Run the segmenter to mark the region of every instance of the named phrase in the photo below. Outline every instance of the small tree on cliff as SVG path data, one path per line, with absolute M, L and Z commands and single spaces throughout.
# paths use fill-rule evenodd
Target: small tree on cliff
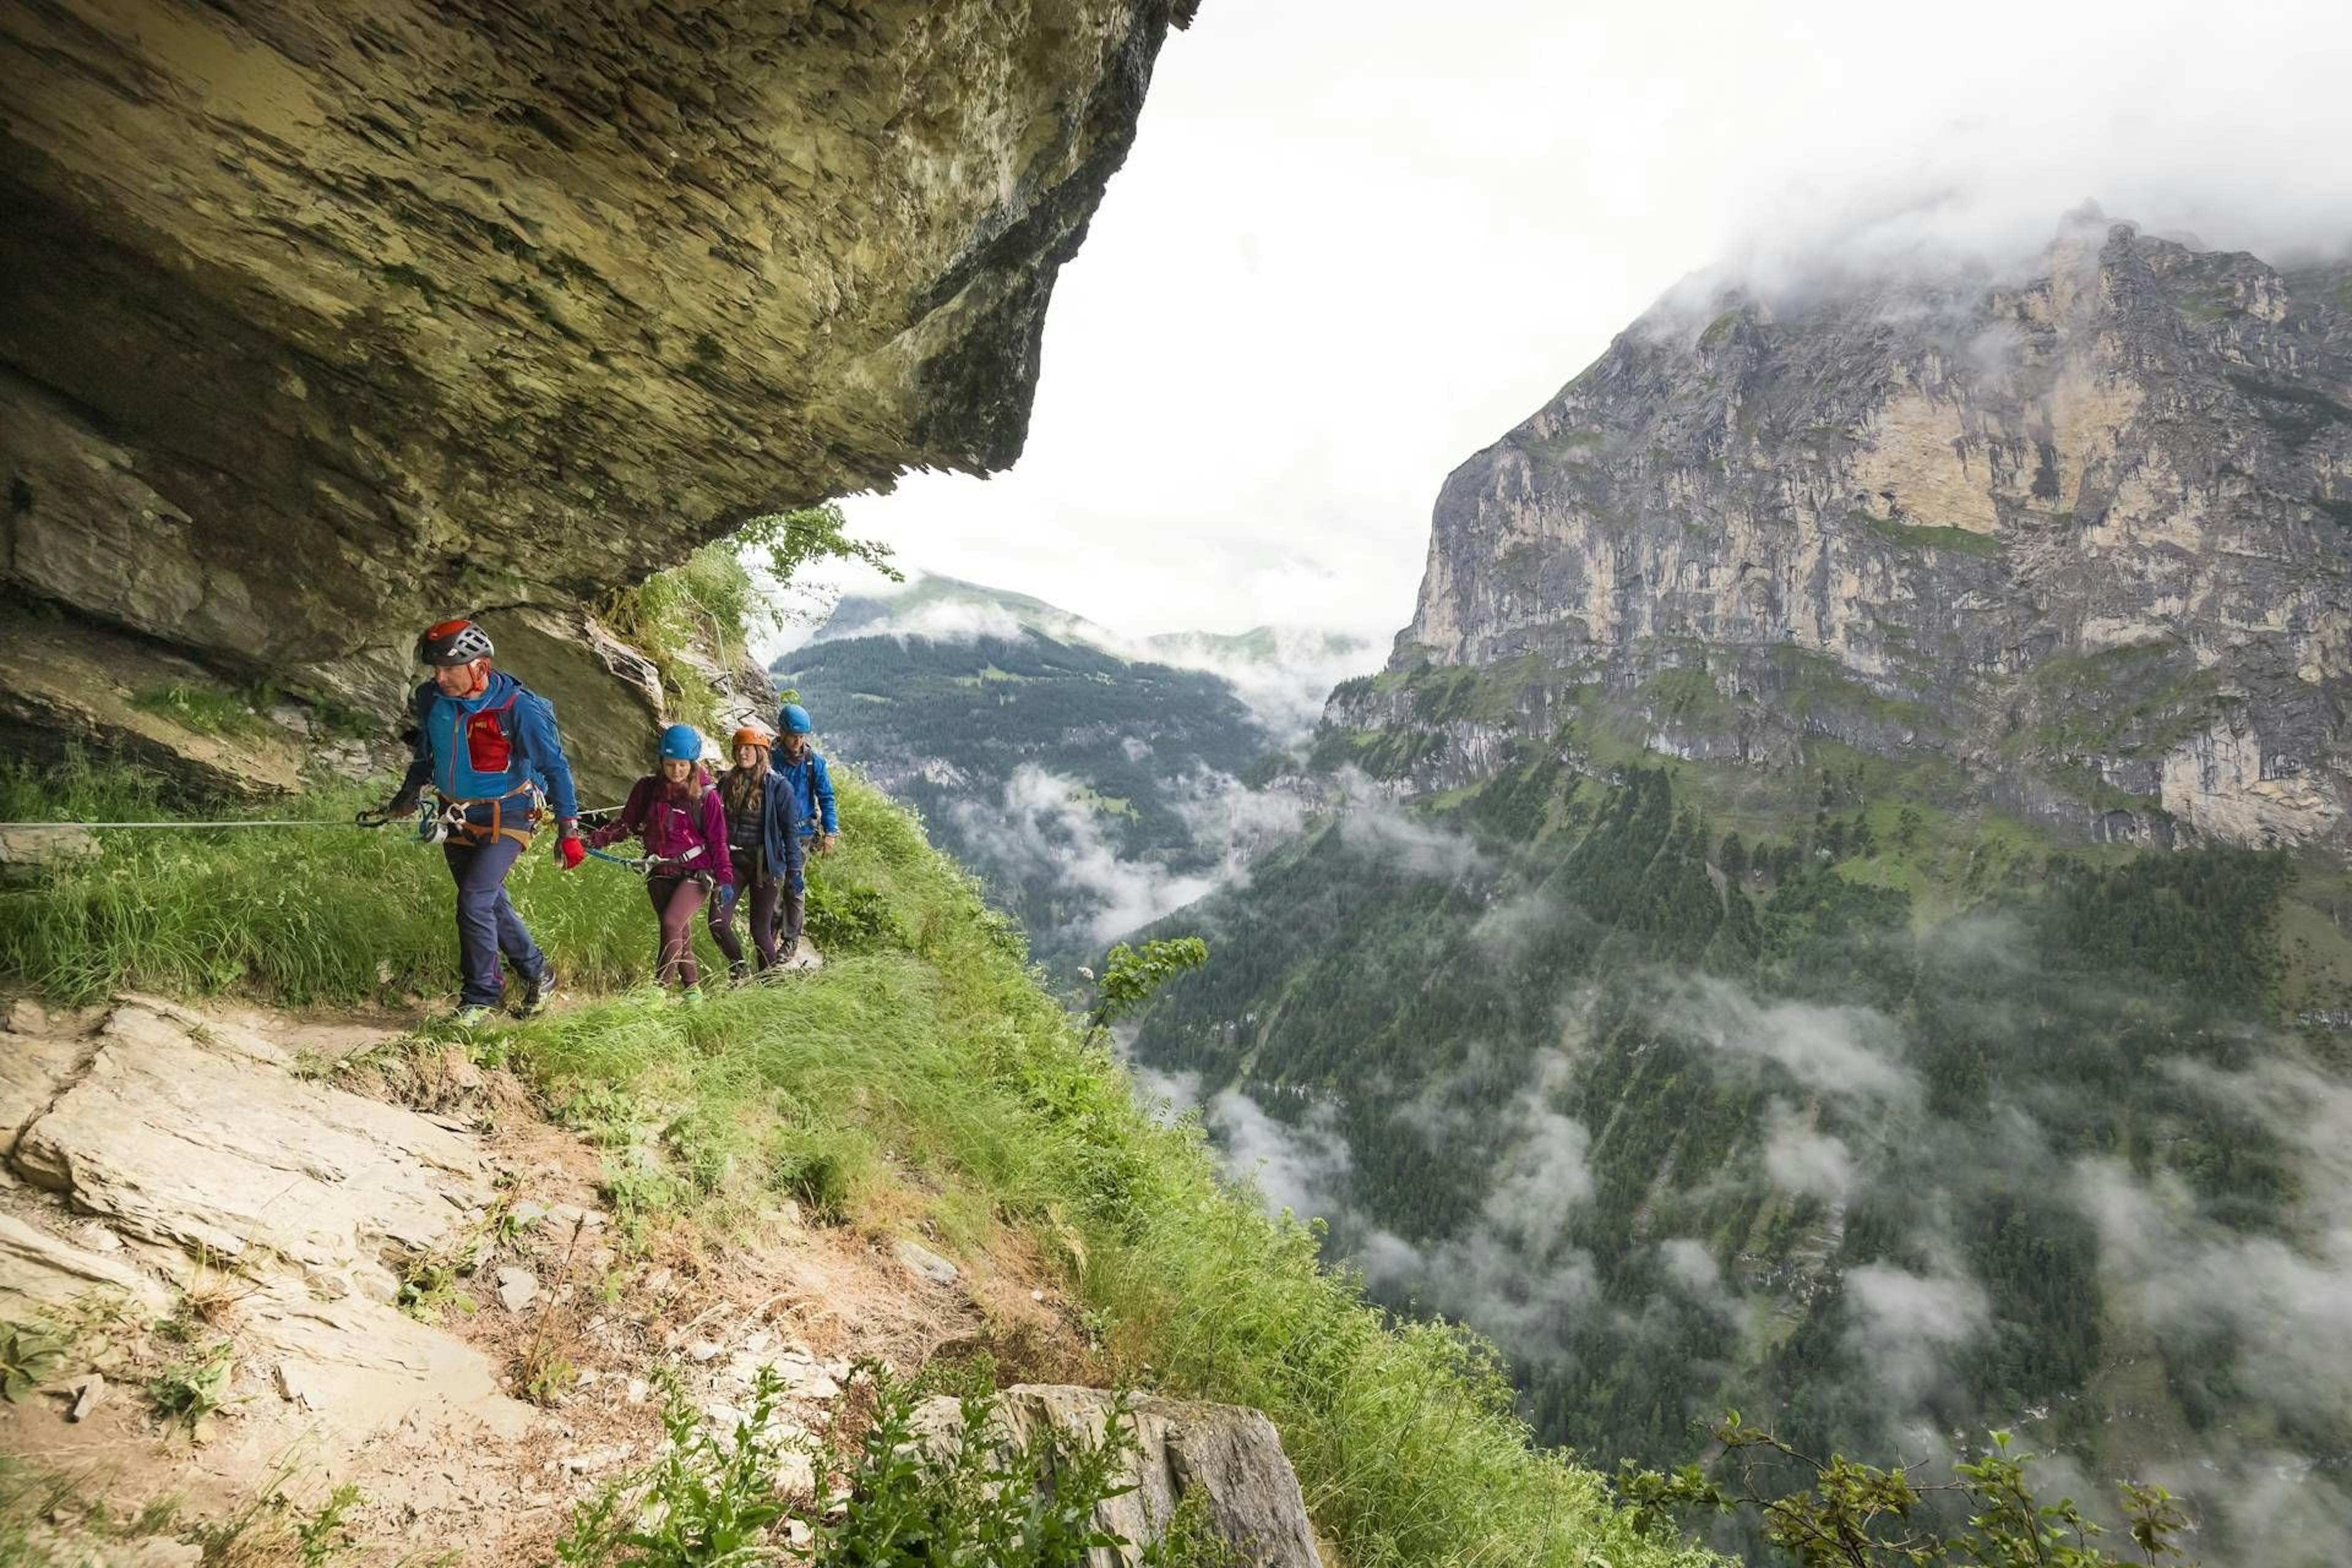
M 904 574 L 892 564 L 892 548 L 877 541 L 851 538 L 847 533 L 847 522 L 838 504 L 829 500 L 814 507 L 754 517 L 737 532 L 733 544 L 759 554 L 779 584 L 792 584 L 803 567 L 826 561 L 856 562 L 870 567 L 893 582 L 904 582 Z
M 1834 1456 L 1824 1461 L 1801 1452 L 1766 1429 L 1747 1426 L 1734 1410 L 1713 1428 L 1728 1484 L 1693 1463 L 1669 1473 L 1621 1465 L 1617 1486 L 1643 1531 L 1669 1539 L 1685 1512 L 1748 1513 L 1759 1517 L 1765 1538 L 1806 1568 L 2121 1568 L 2127 1563 L 2191 1568 L 2174 1541 L 2190 1523 L 2182 1505 L 2163 1488 L 2126 1482 L 2120 1488 L 2133 1553 L 2118 1559 L 2092 1544 L 2103 1532 L 2070 1498 L 2044 1504 L 2027 1487 L 2024 1472 L 2032 1455 L 2011 1453 L 2010 1433 L 1994 1431 L 1991 1448 L 1977 1460 L 1958 1463 L 1952 1482 L 1918 1486 L 1904 1466 L 1883 1469 Z M 1928 1500 L 1940 1494 L 1967 1508 L 1966 1530 L 1948 1534 L 1927 1517 Z
M 1097 985 L 1097 1003 L 1088 1018 L 1089 1027 L 1102 1028 L 1131 1014 L 1167 980 L 1205 963 L 1209 952 L 1202 938 L 1190 936 L 1146 942 L 1139 950 L 1119 942 L 1108 952 Z

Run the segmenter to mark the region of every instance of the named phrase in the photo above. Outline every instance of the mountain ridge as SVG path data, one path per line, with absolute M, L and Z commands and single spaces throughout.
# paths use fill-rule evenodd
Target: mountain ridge
M 2119 225 L 2054 245 L 2042 275 L 2023 284 L 1817 298 L 1785 311 L 1728 294 L 1710 319 L 1672 300 L 1645 316 L 1541 409 L 1454 470 L 1440 492 L 1418 606 L 1378 682 L 1343 687 L 1326 717 L 1339 730 L 1417 733 L 1408 772 L 1428 788 L 1473 783 L 1593 704 L 1613 710 L 1637 746 L 1684 758 L 1789 773 L 1818 737 L 1887 759 L 1939 762 L 1948 800 L 2006 811 L 2076 838 L 2303 845 L 2342 858 L 2352 777 L 2343 722 L 2352 692 L 2352 266 L 2284 273 L 2247 255 L 2197 252 Z M 1479 712 L 1433 724 L 1399 689 L 1427 691 L 1432 675 L 1477 691 Z

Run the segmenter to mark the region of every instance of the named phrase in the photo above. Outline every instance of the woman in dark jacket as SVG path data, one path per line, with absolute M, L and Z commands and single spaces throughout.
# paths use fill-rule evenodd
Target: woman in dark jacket
M 699 1002 L 698 972 L 690 940 L 690 919 L 708 893 L 731 899 L 734 875 L 728 849 L 725 817 L 719 792 L 700 764 L 703 739 L 693 727 L 678 723 L 663 731 L 658 773 L 637 780 L 618 818 L 592 835 L 591 845 L 600 847 L 635 835 L 656 863 L 648 871 L 646 884 L 660 926 L 657 974 L 661 984 L 679 980 L 684 1002 Z
M 798 831 L 793 790 L 771 766 L 771 737 L 760 728 L 746 725 L 731 737 L 734 764 L 719 784 L 733 877 L 732 896 L 713 900 L 707 910 L 712 939 L 727 957 L 734 978 L 740 982 L 750 972 L 732 924 L 737 905 L 749 904 L 751 931 L 760 972 L 775 968 L 781 961 L 778 918 L 784 895 L 801 896 L 804 849 Z

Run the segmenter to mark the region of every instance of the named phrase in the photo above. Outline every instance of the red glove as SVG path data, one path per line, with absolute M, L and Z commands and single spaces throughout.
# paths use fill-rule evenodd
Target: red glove
M 560 866 L 566 870 L 578 868 L 585 858 L 585 849 L 582 840 L 576 834 L 568 834 L 559 838 L 555 846 L 555 857 Z

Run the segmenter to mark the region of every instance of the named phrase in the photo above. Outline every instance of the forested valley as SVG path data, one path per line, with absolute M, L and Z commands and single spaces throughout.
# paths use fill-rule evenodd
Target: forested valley
M 1196 1103 L 1275 1199 L 1328 1218 L 1327 1244 L 1396 1310 L 1466 1319 L 1505 1349 L 1539 1434 L 1597 1462 L 1681 1463 L 1705 1447 L 1704 1422 L 1729 1406 L 1766 1416 L 1809 1451 L 1923 1458 L 2006 1425 L 2092 1476 L 2153 1473 L 2206 1501 L 2201 1548 L 2216 1562 L 2299 1563 L 2347 1500 L 2339 1477 L 2352 1452 L 2339 1311 L 2320 1290 L 2340 1256 L 2347 1094 L 2338 1037 L 2281 1015 L 2282 914 L 2297 898 L 2298 870 L 2284 855 L 2223 847 L 2166 855 L 2102 847 L 2012 858 L 1964 900 L 1917 908 L 1905 873 L 1921 815 L 1824 768 L 1811 822 L 1753 843 L 1710 825 L 1664 767 L 1626 766 L 1598 778 L 1529 759 L 1476 787 L 1407 806 L 1361 803 L 1255 867 L 1248 883 L 1166 923 L 1209 937 L 1214 961 L 1168 988 L 1134 1047 L 1178 1103 Z

